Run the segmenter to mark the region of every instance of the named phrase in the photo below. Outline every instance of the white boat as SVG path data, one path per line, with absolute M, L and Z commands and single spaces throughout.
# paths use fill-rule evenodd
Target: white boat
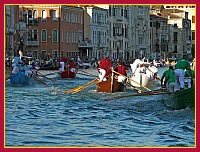
M 133 81 L 130 82 L 132 86 L 139 87 L 142 85 L 143 86 L 148 86 L 148 84 L 150 79 L 151 78 L 147 76 L 147 74 L 142 73 L 138 73 L 136 74 L 131 76 L 130 79 Z
M 130 82 L 132 86 L 138 87 L 145 86 L 145 87 L 155 85 L 153 84 L 157 84 L 157 80 L 155 80 L 154 76 L 155 75 L 153 74 L 158 72 L 158 69 L 154 66 L 150 66 L 147 68 L 146 68 L 145 72 L 139 72 L 137 71 L 138 67 L 137 68 L 138 64 L 143 64 L 142 60 L 136 59 L 133 64 L 130 64 L 132 72 L 132 75 L 130 76 L 131 82 Z

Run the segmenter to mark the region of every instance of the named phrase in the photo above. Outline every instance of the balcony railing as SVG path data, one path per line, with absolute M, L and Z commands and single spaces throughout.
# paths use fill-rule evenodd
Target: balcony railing
M 86 41 L 82 41 L 78 43 L 78 47 L 81 48 L 91 48 L 92 46 L 91 42 Z
M 39 41 L 27 41 L 26 44 L 28 46 L 39 46 Z

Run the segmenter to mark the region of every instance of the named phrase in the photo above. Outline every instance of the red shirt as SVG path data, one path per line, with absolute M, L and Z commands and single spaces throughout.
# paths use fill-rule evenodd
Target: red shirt
M 70 68 L 75 68 L 75 66 L 73 62 L 70 62 L 69 64 Z
M 62 59 L 61 57 L 61 62 L 65 62 L 66 64 L 67 60 L 64 56 Z
M 126 76 L 126 70 L 127 70 L 129 69 L 125 66 L 123 65 L 119 65 L 115 67 L 114 70 L 121 74 Z
M 107 71 L 109 68 L 110 67 L 112 67 L 112 63 L 109 59 L 105 58 L 103 59 L 101 59 L 100 62 L 99 68 L 103 69 Z

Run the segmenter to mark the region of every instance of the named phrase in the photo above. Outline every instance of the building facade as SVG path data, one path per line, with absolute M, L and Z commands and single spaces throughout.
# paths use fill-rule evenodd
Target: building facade
M 149 13 L 150 7 L 148 6 L 143 6 L 138 5 L 134 6 L 129 6 L 128 16 L 129 21 L 128 28 L 129 32 L 128 33 L 128 37 L 129 43 L 128 41 L 129 48 L 129 52 L 130 56 L 129 57 L 130 59 L 141 58 L 145 57 L 146 58 L 150 58 L 151 53 L 150 50 L 150 17 Z
M 191 33 L 192 38 L 191 36 L 192 44 L 191 53 L 194 58 L 195 56 L 195 48 L 196 44 L 195 46 L 196 41 L 195 43 L 196 33 L 196 5 L 192 4 L 187 4 L 183 5 L 179 4 L 174 5 L 174 4 L 172 5 L 162 5 L 166 8 L 164 9 L 177 9 L 182 10 L 186 12 L 188 12 L 188 19 L 191 20 L 191 29 L 192 35 Z
M 87 57 L 91 58 L 91 57 L 95 58 L 100 59 L 106 56 L 108 52 L 108 10 L 106 9 L 95 6 L 83 6 L 84 12 L 84 39 L 82 45 L 79 45 L 79 49 L 82 50 L 86 50 Z
M 73 57 L 78 56 L 89 59 L 94 58 L 100 59 L 108 55 L 109 55 L 111 59 L 117 59 L 132 60 L 136 58 L 157 58 L 170 57 L 174 56 L 180 58 L 183 54 L 194 55 L 195 39 L 195 15 L 194 6 L 189 7 L 192 13 L 183 10 L 188 6 L 186 6 L 181 10 L 174 8 L 161 6 L 125 5 L 113 5 L 98 7 L 94 5 L 41 5 L 29 5 L 11 6 L 7 5 L 5 13 L 6 17 L 6 29 L 5 33 L 6 37 L 6 52 L 13 56 L 18 54 L 17 50 L 21 49 L 25 55 L 30 54 L 35 58 L 41 58 L 46 59 L 64 57 Z
M 79 55 L 78 42 L 80 40 L 82 40 L 83 27 L 83 23 L 82 19 L 83 13 L 82 9 L 78 7 L 63 6 L 55 5 L 24 5 L 19 7 L 19 17 L 20 21 L 19 24 L 25 24 L 26 30 L 25 36 L 21 37 L 25 42 L 23 48 L 31 53 L 34 58 L 41 58 L 45 59 L 54 58 L 58 58 L 63 56 L 68 57 L 75 56 Z
M 18 37 L 15 36 L 18 28 L 16 25 L 16 22 L 18 22 L 17 18 L 18 10 L 18 6 L 12 6 L 8 5 L 6 6 L 5 7 L 5 27 L 6 25 L 5 30 L 6 28 L 5 33 L 5 37 L 6 41 L 4 42 L 6 42 L 5 47 L 6 54 L 9 56 L 14 56 L 18 46 L 20 45 L 20 41 L 18 41 Z
M 128 26 L 129 22 L 128 18 L 129 16 L 128 11 L 129 7 L 125 5 L 110 5 L 109 8 L 109 47 L 110 53 L 112 58 L 115 59 L 125 59 L 129 58 L 128 42 L 129 42 L 128 37 Z

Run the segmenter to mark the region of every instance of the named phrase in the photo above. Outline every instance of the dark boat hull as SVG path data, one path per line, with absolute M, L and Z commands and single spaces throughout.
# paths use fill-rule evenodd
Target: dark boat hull
M 58 74 L 61 76 L 59 77 L 64 78 L 75 78 L 76 76 L 76 72 L 72 72 L 71 70 L 67 70 Z
M 163 99 L 165 104 L 169 107 L 173 108 L 174 109 L 183 109 L 187 107 L 194 107 L 195 105 L 195 87 L 193 87 L 191 88 L 182 90 L 172 95 L 163 95 Z
M 18 84 L 21 85 L 25 85 L 29 84 L 30 78 L 31 77 L 26 76 L 24 72 L 20 72 L 16 74 L 11 74 L 10 79 L 11 84 L 18 85 Z
M 125 90 L 125 85 L 124 85 L 121 83 L 116 81 L 118 80 L 114 79 L 113 78 L 113 82 L 112 84 L 112 80 L 110 77 L 107 81 L 103 81 L 96 84 L 97 93 L 98 92 L 106 92 L 110 93 L 119 92 L 124 92 Z

